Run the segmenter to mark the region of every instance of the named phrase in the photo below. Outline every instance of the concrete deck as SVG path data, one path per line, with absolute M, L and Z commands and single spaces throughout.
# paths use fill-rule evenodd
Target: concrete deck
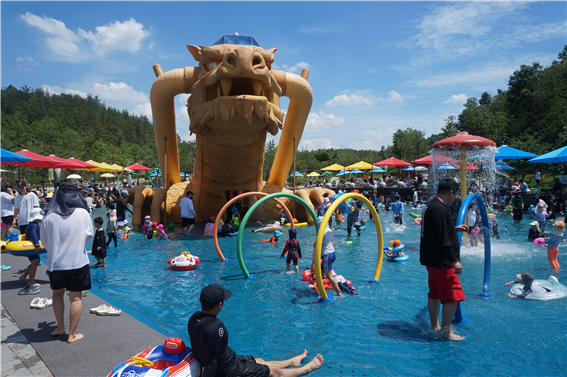
M 11 270 L 1 271 L 2 335 L 2 377 L 23 376 L 105 376 L 117 365 L 143 350 L 163 343 L 166 336 L 145 325 L 123 311 L 120 316 L 100 316 L 90 313 L 90 308 L 108 303 L 91 293 L 83 299 L 82 315 L 77 332 L 84 334 L 84 338 L 72 344 L 66 342 L 67 336 L 53 337 L 49 334 L 57 328 L 55 318 L 51 307 L 42 310 L 30 309 L 30 303 L 36 297 L 51 298 L 52 293 L 44 264 L 39 266 L 36 281 L 41 284 L 41 293 L 34 295 L 18 295 L 18 291 L 25 286 L 17 277 L 12 277 L 13 272 L 26 268 L 29 263 L 28 259 L 3 253 L 1 257 L 1 264 L 11 266 Z M 67 332 L 69 324 L 68 314 L 70 302 L 66 299 L 65 319 Z

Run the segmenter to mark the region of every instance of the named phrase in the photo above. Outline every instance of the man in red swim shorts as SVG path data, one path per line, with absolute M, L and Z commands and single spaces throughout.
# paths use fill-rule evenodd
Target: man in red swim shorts
M 429 202 L 422 216 L 420 250 L 420 263 L 427 267 L 429 279 L 428 307 L 431 321 L 431 326 L 434 331 L 442 330 L 441 334 L 443 338 L 455 341 L 463 340 L 465 338 L 454 333 L 451 327 L 451 321 L 455 314 L 459 300 L 464 302 L 465 296 L 458 276 L 462 271 L 462 266 L 460 262 L 460 250 L 457 232 L 468 231 L 468 225 L 455 226 L 447 209 L 455 200 L 459 191 L 459 184 L 452 179 L 444 179 L 439 182 L 436 197 Z M 440 305 L 443 305 L 441 327 L 439 323 Z

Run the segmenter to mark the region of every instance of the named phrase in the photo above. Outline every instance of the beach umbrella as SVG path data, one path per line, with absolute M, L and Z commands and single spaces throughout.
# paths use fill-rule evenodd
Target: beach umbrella
M 316 172 L 312 172 L 310 173 L 305 176 L 310 177 L 316 177 L 321 175 Z
M 329 171 L 325 171 L 325 172 L 320 175 L 324 176 L 327 175 L 331 175 L 333 174 Z
M 345 169 L 345 167 L 341 165 L 335 164 L 326 167 L 319 170 L 326 171 L 340 171 Z
M 531 158 L 538 157 L 538 155 L 510 147 L 504 145 L 498 148 L 498 152 L 494 155 L 496 160 L 503 159 L 526 159 Z
M 529 160 L 530 163 L 554 163 L 567 162 L 567 146 L 566 146 L 550 152 L 538 157 Z
M 297 177 L 303 177 L 303 174 L 299 173 L 300 172 L 295 172 L 295 174 L 290 174 L 290 176 L 294 176 L 295 175 Z
M 454 164 L 458 164 L 459 162 L 458 161 L 442 155 L 437 155 L 435 158 L 435 163 L 438 164 L 447 163 Z M 414 164 L 430 165 L 434 163 L 433 156 L 434 155 L 430 155 L 413 161 Z
M 400 170 L 403 171 L 413 171 L 416 169 L 412 166 L 408 166 L 402 169 Z
M 415 166 L 415 171 L 424 171 L 429 169 L 426 168 L 421 166 L 417 166 L 416 168 Z
M 444 163 L 444 164 L 437 166 L 436 169 L 447 170 L 454 170 L 455 168 L 455 167 L 447 163 Z
M 86 170 L 98 168 L 98 166 L 96 165 L 90 164 L 86 162 L 71 157 L 65 160 L 77 166 L 81 166 L 81 168 L 73 169 L 71 170 Z
M 348 166 L 343 169 L 348 170 L 358 169 L 362 170 L 370 170 L 374 168 L 374 166 L 373 165 L 363 161 L 361 161 L 354 164 Z
M 69 175 L 65 178 L 70 179 L 81 179 L 82 177 L 80 175 L 76 174 L 73 174 Z
M 32 159 L 25 162 L 21 166 L 28 167 L 51 168 L 67 168 L 68 164 L 59 162 L 52 159 L 48 157 L 37 154 L 24 149 L 24 150 L 15 153 L 22 156 L 28 157 Z
M 347 174 L 349 174 L 349 172 L 345 170 L 340 171 L 337 175 L 336 173 L 336 176 L 343 176 Z
M 467 162 L 466 165 L 466 170 L 481 170 L 478 167 L 474 166 L 470 163 Z M 459 165 L 454 168 L 459 169 L 462 167 Z
M 22 166 L 25 162 L 30 161 L 34 161 L 34 159 L 29 157 L 23 156 L 19 154 L 3 149 L 2 148 L 0 154 L 1 164 L 3 165 L 7 164 L 14 165 L 18 165 Z
M 113 178 L 115 177 L 114 174 L 108 173 L 103 173 L 105 174 L 101 174 L 100 177 L 105 178 Z
M 150 168 L 137 163 L 126 167 L 126 169 L 132 170 L 135 171 L 148 171 L 152 169 Z
M 357 169 L 352 169 L 354 170 L 350 170 L 349 173 L 352 174 L 361 174 L 365 173 L 361 170 Z
M 387 171 L 378 167 L 376 167 L 371 170 L 367 172 L 369 173 L 383 173 Z
M 513 170 L 514 170 L 514 168 L 500 161 L 497 161 L 496 164 L 496 168 L 500 169 Z
M 401 160 L 391 157 L 391 158 L 381 161 L 377 162 L 372 165 L 376 166 L 410 166 L 411 164 Z

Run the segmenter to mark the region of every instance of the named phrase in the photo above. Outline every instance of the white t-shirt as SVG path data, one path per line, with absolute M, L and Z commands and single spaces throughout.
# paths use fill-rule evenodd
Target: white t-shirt
M 418 201 L 418 195 L 417 191 L 414 191 L 413 196 L 413 201 L 416 202 Z
M 540 173 L 541 172 L 537 171 L 535 173 L 535 179 L 538 180 L 540 179 Z
M 90 197 L 86 197 L 85 200 L 87 204 L 89 207 L 93 207 L 94 203 L 94 199 L 93 198 L 89 196 Z
M 567 183 L 567 175 L 563 174 L 562 176 L 561 174 L 560 181 L 562 185 L 566 185 Z
M 28 219 L 34 207 L 39 207 L 39 200 L 34 193 L 29 193 L 24 196 L 18 193 L 16 197 L 14 207 L 19 210 L 18 221 L 18 226 L 26 225 L 29 223 Z
M 84 243 L 93 237 L 94 232 L 89 213 L 84 208 L 77 208 L 72 214 L 64 217 L 52 212 L 48 212 L 44 218 L 40 226 L 40 237 L 44 246 L 47 251 L 48 267 L 49 271 L 60 270 L 70 270 L 77 269 L 89 264 L 88 254 Z
M 476 222 L 476 212 L 473 210 L 469 210 L 467 213 L 467 224 L 470 228 L 471 227 L 475 226 Z
M 9 194 L 3 191 L 0 195 L 1 217 L 13 216 L 14 212 L 14 198 Z
M 193 204 L 192 200 L 187 197 L 185 197 L 180 200 L 181 216 L 182 218 L 186 218 L 193 219 L 195 215 L 194 207 Z
M 331 229 L 327 226 L 326 225 L 323 239 L 321 256 L 326 255 L 335 252 L 334 245 L 334 235 Z

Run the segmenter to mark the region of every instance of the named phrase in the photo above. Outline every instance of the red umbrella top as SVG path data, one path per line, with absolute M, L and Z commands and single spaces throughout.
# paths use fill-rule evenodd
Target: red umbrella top
M 435 158 L 435 163 L 438 164 L 448 163 L 451 164 L 457 164 L 460 162 L 458 161 L 445 156 L 439 155 L 438 154 Z M 420 164 L 429 165 L 433 164 L 433 155 L 429 155 L 429 156 L 413 161 L 416 164 Z
M 136 171 L 148 171 L 152 169 L 140 164 L 136 164 L 138 163 L 125 167 L 128 169 Z
M 36 161 L 28 161 L 24 162 L 22 166 L 27 167 L 51 168 L 67 168 L 68 164 L 57 161 L 49 157 L 43 156 L 29 151 L 24 149 L 24 150 L 15 153 L 34 159 Z
M 467 131 L 462 131 L 455 136 L 447 138 L 437 142 L 433 146 L 433 148 L 447 148 L 451 149 L 462 146 L 467 147 L 484 147 L 491 146 L 496 147 L 495 142 L 489 139 L 483 137 L 471 135 Z
M 93 169 L 98 168 L 100 167 L 71 157 L 70 158 L 65 161 L 67 161 L 77 166 L 77 168 L 84 169 Z
M 466 164 L 466 170 L 480 170 L 479 168 L 475 166 L 468 162 Z M 454 168 L 459 169 L 462 167 L 459 165 Z
M 372 165 L 379 166 L 411 166 L 412 164 L 403 161 L 392 157 L 391 158 L 381 161 L 375 163 Z

